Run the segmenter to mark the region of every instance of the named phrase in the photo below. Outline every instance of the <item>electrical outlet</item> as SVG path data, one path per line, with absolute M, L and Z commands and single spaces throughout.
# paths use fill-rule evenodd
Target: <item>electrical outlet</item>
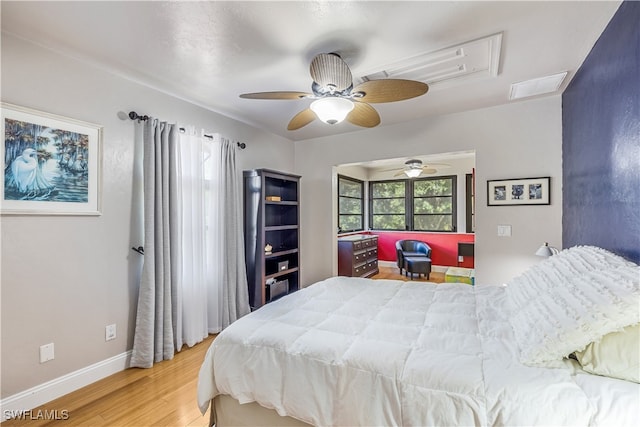
M 46 362 L 54 359 L 54 343 L 51 343 L 40 346 L 40 363 L 44 363 Z
M 105 328 L 105 341 L 108 341 L 116 339 L 116 324 L 110 324 L 112 325 L 107 325 Z

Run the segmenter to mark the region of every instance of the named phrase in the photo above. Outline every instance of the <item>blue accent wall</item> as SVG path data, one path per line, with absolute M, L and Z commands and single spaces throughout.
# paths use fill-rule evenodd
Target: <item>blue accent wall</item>
M 640 1 L 624 1 L 563 94 L 563 247 L 585 244 L 602 247 L 640 264 Z

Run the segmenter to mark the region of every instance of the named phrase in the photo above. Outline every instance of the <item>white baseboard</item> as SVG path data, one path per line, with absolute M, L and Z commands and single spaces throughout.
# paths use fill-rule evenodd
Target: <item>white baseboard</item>
M 397 263 L 393 261 L 387 261 L 379 260 L 378 262 L 378 266 L 380 267 L 384 267 L 388 268 L 393 267 L 397 267 Z
M 378 263 L 379 266 L 382 267 L 392 268 L 393 267 L 397 268 L 397 262 L 395 261 L 385 261 L 379 260 Z M 442 273 L 446 273 L 446 272 L 449 267 L 447 266 L 432 265 L 432 271 Z
M 12 416 L 12 414 L 17 414 L 21 411 L 28 411 L 67 394 L 113 374 L 124 370 L 129 367 L 132 351 L 131 350 L 52 380 L 24 391 L 0 400 L 0 407 L 2 410 L 2 421 L 4 421 Z
M 440 273 L 446 273 L 449 267 L 449 266 L 432 265 L 432 271 Z

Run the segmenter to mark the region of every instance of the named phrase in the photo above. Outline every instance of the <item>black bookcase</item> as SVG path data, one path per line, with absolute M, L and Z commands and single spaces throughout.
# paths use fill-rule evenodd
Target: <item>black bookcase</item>
M 245 253 L 250 306 L 254 310 L 271 301 L 299 289 L 300 258 L 299 251 L 300 232 L 299 221 L 299 186 L 300 176 L 267 169 L 244 170 L 244 219 Z M 271 251 L 266 250 L 267 245 L 271 245 Z

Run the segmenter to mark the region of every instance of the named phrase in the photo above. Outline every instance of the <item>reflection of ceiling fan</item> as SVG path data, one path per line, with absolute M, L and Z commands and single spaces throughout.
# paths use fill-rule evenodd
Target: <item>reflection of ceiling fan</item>
M 241 98 L 256 99 L 281 100 L 314 99 L 310 107 L 295 115 L 288 125 L 287 130 L 296 130 L 312 122 L 316 117 L 328 124 L 337 124 L 345 119 L 350 123 L 364 127 L 376 127 L 380 122 L 380 118 L 377 112 L 369 103 L 382 103 L 400 101 L 416 97 L 425 94 L 428 90 L 428 85 L 418 81 L 398 79 L 383 79 L 366 81 L 354 87 L 352 74 L 347 64 L 335 53 L 316 55 L 310 65 L 310 73 L 313 80 L 312 87 L 312 93 L 279 91 L 273 92 L 248 93 L 240 95 Z
M 399 176 L 403 174 L 411 178 L 419 177 L 422 174 L 431 174 L 438 173 L 436 167 L 441 168 L 446 168 L 451 166 L 447 164 L 435 163 L 430 163 L 424 166 L 422 161 L 418 159 L 410 159 L 405 162 L 406 167 L 398 169 L 391 169 L 400 171 L 393 175 L 395 176 Z

